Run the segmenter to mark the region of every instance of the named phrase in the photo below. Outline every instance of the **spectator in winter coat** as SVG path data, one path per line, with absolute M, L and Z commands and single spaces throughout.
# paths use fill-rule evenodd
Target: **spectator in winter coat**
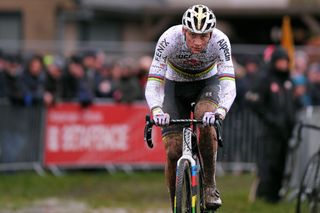
M 69 62 L 67 65 L 65 74 L 63 78 L 63 96 L 64 100 L 69 101 L 76 101 L 80 103 L 83 107 L 89 106 L 93 101 L 94 97 L 94 80 L 89 77 L 88 77 L 82 62 L 81 58 L 77 57 L 78 56 L 75 56 L 71 57 Z
M 43 60 L 41 56 L 35 55 L 28 62 L 23 72 L 22 77 L 22 86 L 23 98 L 25 106 L 39 105 L 43 105 L 43 100 L 45 88 L 45 67 L 43 63 Z
M 320 105 L 320 63 L 314 63 L 310 64 L 307 75 L 308 81 L 307 91 L 310 96 L 311 102 L 312 105 L 316 105 L 316 106 Z
M 62 83 L 63 65 L 63 61 L 61 58 L 57 56 L 47 55 L 44 59 L 44 64 L 45 62 L 47 72 L 45 84 L 45 88 L 44 101 L 46 106 L 51 106 L 55 104 L 60 98 L 61 100 L 62 92 Z
M 252 89 L 246 93 L 246 98 L 251 108 L 258 116 L 264 124 L 265 128 L 262 138 L 263 152 L 257 166 L 258 170 L 258 178 L 256 192 L 256 196 L 270 202 L 277 202 L 281 199 L 279 192 L 282 186 L 288 143 L 290 137 L 295 123 L 295 105 L 293 93 L 293 84 L 290 79 L 289 60 L 287 52 L 281 48 L 276 48 L 273 53 L 266 72 Z
M 0 73 L 0 89 L 1 87 L 0 97 L 4 98 L 4 99 L 10 101 L 8 102 L 14 105 L 24 105 L 22 87 L 21 79 L 22 69 L 20 62 L 20 58 L 16 55 L 6 55 L 3 59 L 2 65 Z

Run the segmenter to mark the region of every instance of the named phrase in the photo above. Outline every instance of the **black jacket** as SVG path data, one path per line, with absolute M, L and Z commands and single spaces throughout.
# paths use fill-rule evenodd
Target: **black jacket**
M 250 91 L 246 93 L 246 99 L 249 106 L 260 118 L 264 123 L 267 128 L 268 134 L 272 134 L 277 137 L 281 137 L 284 139 L 289 139 L 295 123 L 296 113 L 294 96 L 293 95 L 293 84 L 290 78 L 290 71 L 284 72 L 276 70 L 274 64 L 276 59 L 270 61 L 269 66 L 262 76 L 255 82 L 253 87 Z

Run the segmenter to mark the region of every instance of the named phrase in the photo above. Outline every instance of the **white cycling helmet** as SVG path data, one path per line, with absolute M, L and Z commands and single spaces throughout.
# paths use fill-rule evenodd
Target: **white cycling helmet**
M 184 14 L 182 19 L 182 23 L 186 28 L 192 32 L 201 34 L 210 32 L 215 28 L 216 24 L 216 19 L 214 14 L 211 9 L 204 5 L 195 5 L 191 7 L 187 9 L 187 10 Z

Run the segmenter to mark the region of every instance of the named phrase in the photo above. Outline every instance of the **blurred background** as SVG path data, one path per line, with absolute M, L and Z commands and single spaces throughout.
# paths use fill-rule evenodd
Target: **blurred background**
M 144 89 L 155 46 L 158 38 L 170 26 L 180 24 L 183 12 L 191 5 L 202 3 L 211 8 L 217 17 L 217 27 L 228 35 L 231 43 L 233 59 L 235 67 L 238 96 L 224 123 L 223 135 L 226 144 L 219 152 L 218 174 L 226 179 L 225 188 L 232 183 L 239 185 L 231 178 L 246 174 L 241 177 L 245 184 L 239 201 L 244 206 L 237 211 L 233 205 L 231 212 L 264 212 L 257 207 L 248 205 L 247 197 L 256 169 L 256 163 L 261 160 L 263 123 L 247 106 L 244 97 L 254 80 L 252 76 L 262 72 L 275 46 L 280 45 L 286 49 L 292 62 L 291 77 L 294 84 L 294 97 L 298 120 L 320 126 L 319 112 L 320 96 L 320 0 L 270 0 L 266 1 L 246 0 L 218 0 L 212 1 L 176 0 L 0 0 L 0 170 L 1 190 L 6 190 L 8 186 L 20 181 L 20 171 L 32 171 L 21 179 L 44 177 L 49 174 L 60 177 L 67 171 L 77 171 L 90 170 L 89 177 L 101 175 L 101 171 L 108 171 L 102 179 L 109 179 L 110 175 L 118 172 L 130 175 L 124 177 L 121 173 L 119 185 L 131 178 L 141 179 L 141 170 L 144 175 L 151 175 L 149 180 L 159 180 L 160 188 L 165 188 L 162 172 L 165 158 L 159 130 L 154 131 L 155 148 L 150 151 L 143 142 L 144 118 L 149 113 L 144 97 Z M 289 144 L 289 154 L 284 181 L 283 193 L 294 199 L 308 159 L 319 149 L 317 130 L 304 130 L 302 145 L 298 142 L 295 131 Z M 23 198 L 33 186 L 31 181 L 25 185 L 17 185 L 16 192 L 1 198 L 2 202 L 7 202 L 5 209 L 19 208 L 29 204 Z M 166 212 L 169 204 L 166 199 L 166 192 L 162 193 L 161 204 L 154 203 L 161 211 Z M 125 199 L 122 203 L 107 202 L 106 207 L 127 206 Z M 35 184 L 45 181 L 39 191 L 54 180 L 36 179 Z M 44 205 L 58 206 L 63 205 L 54 199 L 47 201 Z M 60 196 L 50 191 L 44 197 L 53 197 Z M 75 191 L 64 193 L 70 197 L 77 197 Z M 81 181 L 77 187 L 86 183 L 86 179 L 80 174 Z M 35 192 L 32 201 L 44 196 Z M 231 203 L 237 199 L 231 194 L 227 199 Z M 103 201 L 97 203 L 93 202 L 92 206 L 104 206 Z M 99 188 L 100 184 L 90 186 Z M 278 208 L 273 212 L 282 212 Z M 134 194 L 127 199 L 138 196 Z M 283 212 L 289 211 L 285 207 Z M 101 195 L 107 197 L 108 193 Z M 121 200 L 121 195 L 116 199 Z
M 1 47 L 11 52 L 35 52 L 61 54 L 68 56 L 76 51 L 81 51 L 87 48 L 99 49 L 111 55 L 127 54 L 131 55 L 144 54 L 153 54 L 154 43 L 167 27 L 181 23 L 181 16 L 187 7 L 200 2 L 196 1 L 170 0 L 136 0 L 129 4 L 127 0 L 114 1 L 92 0 L 39 1 L 35 0 L 18 1 L 9 1 L 3 0 L 0 5 L 1 11 L 0 35 Z M 229 36 L 236 52 L 242 51 L 253 55 L 254 51 L 258 52 L 259 48 L 250 51 L 241 48 L 235 44 L 264 45 L 279 41 L 282 19 L 284 15 L 291 15 L 295 45 L 309 45 L 316 44 L 319 31 L 318 14 L 319 1 L 315 0 L 304 1 L 300 0 L 284 0 L 265 2 L 255 2 L 250 0 L 240 1 L 233 0 L 223 1 L 218 0 L 214 2 L 200 1 L 213 9 L 218 21 L 218 27 Z

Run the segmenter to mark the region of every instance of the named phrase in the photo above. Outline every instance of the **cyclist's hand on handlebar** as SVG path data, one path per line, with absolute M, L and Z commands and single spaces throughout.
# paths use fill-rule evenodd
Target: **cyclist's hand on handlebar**
M 160 114 L 155 114 L 153 118 L 156 125 L 159 126 L 164 126 L 169 125 L 170 121 L 170 117 L 168 113 L 158 113 Z
M 164 113 L 161 108 L 157 108 L 153 110 L 152 109 L 153 119 L 155 123 L 155 125 L 160 126 L 164 126 L 169 125 L 170 121 L 170 117 L 168 113 Z
M 202 120 L 203 121 L 203 125 L 206 126 L 213 126 L 215 122 L 215 113 L 213 112 L 205 112 Z

